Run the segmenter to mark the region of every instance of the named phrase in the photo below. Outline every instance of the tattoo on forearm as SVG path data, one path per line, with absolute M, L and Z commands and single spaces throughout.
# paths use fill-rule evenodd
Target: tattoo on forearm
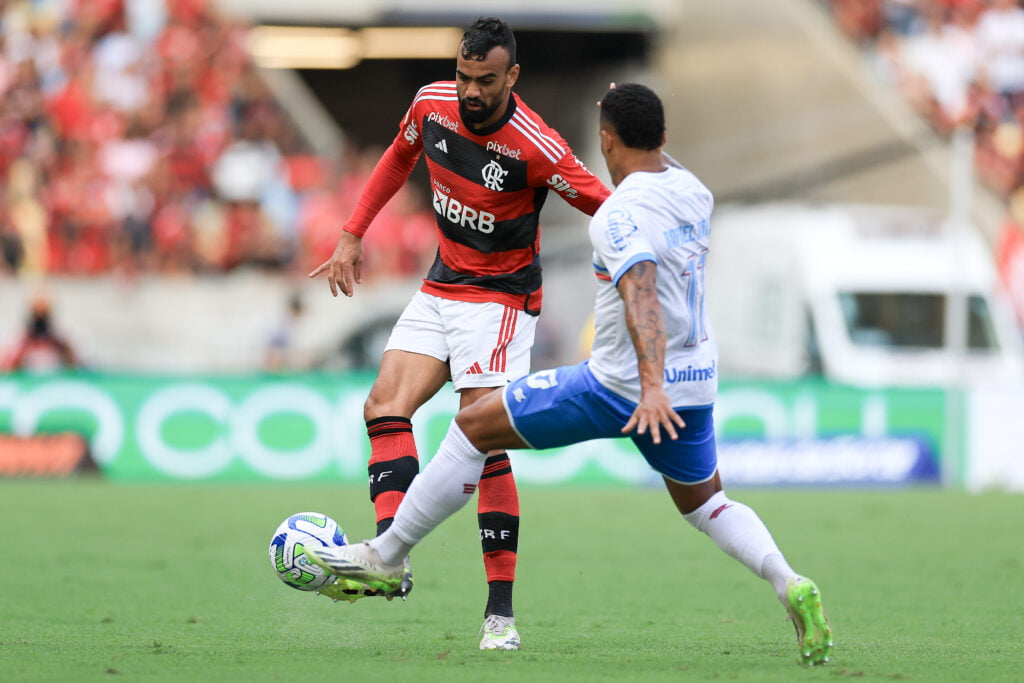
M 661 372 L 663 368 L 667 334 L 657 294 L 655 273 L 656 265 L 649 262 L 640 262 L 635 265 L 623 276 L 623 280 L 628 280 L 620 290 L 624 300 L 627 326 L 637 352 L 641 375 L 647 370 Z

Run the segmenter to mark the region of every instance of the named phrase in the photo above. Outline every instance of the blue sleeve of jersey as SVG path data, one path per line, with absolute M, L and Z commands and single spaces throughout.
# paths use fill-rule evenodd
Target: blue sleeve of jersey
M 649 261 L 658 264 L 656 256 L 651 252 L 641 252 L 633 255 L 619 266 L 612 277 L 611 282 L 616 286 L 623 275 L 635 264 L 642 261 Z

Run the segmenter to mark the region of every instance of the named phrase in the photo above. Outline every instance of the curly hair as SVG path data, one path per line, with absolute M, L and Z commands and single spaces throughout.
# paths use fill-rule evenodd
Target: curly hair
M 604 96 L 600 105 L 600 119 L 615 131 L 627 147 L 636 149 L 653 150 L 662 146 L 665 132 L 665 118 L 662 102 L 654 92 L 645 86 L 633 83 L 626 83 L 609 90 Z
M 513 32 L 508 23 L 501 19 L 492 17 L 482 17 L 475 20 L 464 33 L 460 45 L 461 56 L 465 59 L 472 59 L 478 61 L 484 61 L 491 50 L 496 47 L 504 47 L 509 54 L 510 59 L 508 69 L 516 64 L 517 56 L 516 40 Z

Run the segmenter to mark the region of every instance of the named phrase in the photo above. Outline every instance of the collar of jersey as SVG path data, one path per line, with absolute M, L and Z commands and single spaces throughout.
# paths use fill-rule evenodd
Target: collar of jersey
M 486 128 L 477 130 L 470 127 L 463 117 L 462 120 L 467 131 L 477 136 L 485 136 L 493 134 L 508 122 L 514 114 L 516 110 L 516 97 L 514 93 L 510 93 L 509 103 L 505 113 L 499 120 Z

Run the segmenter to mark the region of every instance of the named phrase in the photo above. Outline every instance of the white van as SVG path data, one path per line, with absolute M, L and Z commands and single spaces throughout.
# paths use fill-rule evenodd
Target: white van
M 991 256 L 973 227 L 955 231 L 939 215 L 912 207 L 778 203 L 755 206 L 724 206 L 715 211 L 706 277 L 709 312 L 719 345 L 722 373 L 735 377 L 791 378 L 818 373 L 831 380 L 864 387 L 999 383 L 1020 385 L 1024 377 L 1021 335 L 1009 305 L 1001 293 Z

